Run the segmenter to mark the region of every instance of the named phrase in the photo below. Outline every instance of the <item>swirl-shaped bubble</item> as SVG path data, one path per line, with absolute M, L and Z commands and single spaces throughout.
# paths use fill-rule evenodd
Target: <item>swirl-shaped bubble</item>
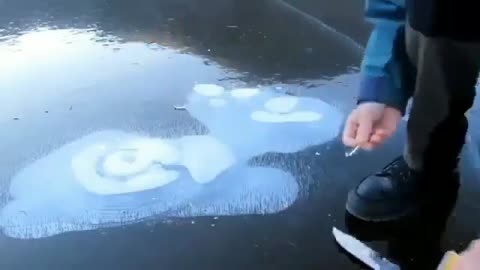
M 235 159 L 232 153 L 224 146 L 209 136 L 199 136 L 191 137 L 187 136 L 176 140 L 155 139 L 151 138 L 133 140 L 117 144 L 96 144 L 85 149 L 72 158 L 72 167 L 75 177 L 86 190 L 93 193 L 105 195 L 137 192 L 162 187 L 178 179 L 180 174 L 177 170 L 164 168 L 169 165 L 179 165 L 187 168 L 195 181 L 199 183 L 205 183 L 214 179 L 220 172 L 233 164 Z M 222 161 L 215 161 L 216 166 L 208 167 L 208 157 L 202 158 L 198 155 L 204 155 L 205 151 L 198 147 L 206 147 L 221 154 Z

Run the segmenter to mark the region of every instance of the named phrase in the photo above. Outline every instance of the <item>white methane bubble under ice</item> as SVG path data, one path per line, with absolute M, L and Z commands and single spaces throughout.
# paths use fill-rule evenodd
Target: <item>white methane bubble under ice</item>
M 284 210 L 294 203 L 300 192 L 300 186 L 291 174 L 281 169 L 248 165 L 250 159 L 268 152 L 289 153 L 301 150 L 310 145 L 321 144 L 333 139 L 338 133 L 343 117 L 342 113 L 319 99 L 289 96 L 266 89 L 248 88 L 227 90 L 220 86 L 211 84 L 199 84 L 194 86 L 185 106 L 189 114 L 208 128 L 208 133 L 186 136 L 164 138 L 150 137 L 132 132 L 113 130 L 97 131 L 61 147 L 21 169 L 11 180 L 9 194 L 12 199 L 0 211 L 0 227 L 7 236 L 18 238 L 42 238 L 66 232 L 90 230 L 139 222 L 152 218 L 180 218 L 202 216 L 226 216 L 252 214 L 273 214 Z

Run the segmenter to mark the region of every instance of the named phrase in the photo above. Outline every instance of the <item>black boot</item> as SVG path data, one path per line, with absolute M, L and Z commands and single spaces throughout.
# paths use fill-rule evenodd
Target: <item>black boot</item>
M 414 214 L 440 199 L 441 200 L 442 195 L 456 193 L 459 187 L 459 176 L 457 171 L 452 171 L 449 173 L 435 174 L 428 174 L 410 169 L 403 158 L 397 158 L 378 173 L 367 177 L 353 190 L 349 193 L 346 205 L 347 211 L 352 215 L 362 220 L 378 222 L 383 221 L 394 221 L 407 216 Z M 431 181 L 435 179 L 438 183 Z
M 432 136 L 424 157 L 424 168 L 421 172 L 410 169 L 403 158 L 398 158 L 392 162 L 379 172 L 363 179 L 359 185 L 349 193 L 346 206 L 347 211 L 353 216 L 366 221 L 393 221 L 417 212 L 424 207 L 430 207 L 443 197 L 457 192 L 459 187 L 458 158 L 465 141 L 465 136 L 468 126 L 467 120 L 463 118 L 453 121 L 446 121 L 439 125 Z
M 418 191 L 417 182 L 418 174 L 412 170 L 409 169 L 403 158 L 398 158 L 388 165 L 381 171 L 371 176 L 366 177 L 356 188 L 349 193 L 346 206 L 347 211 L 354 216 L 365 221 L 386 221 L 393 220 L 406 215 L 410 213 L 417 204 L 417 195 Z

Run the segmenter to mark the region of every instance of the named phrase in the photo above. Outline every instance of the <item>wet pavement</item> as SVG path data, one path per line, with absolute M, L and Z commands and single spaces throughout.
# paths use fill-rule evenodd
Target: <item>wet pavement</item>
M 332 226 L 349 231 L 407 269 L 433 269 L 442 253 L 449 249 L 461 250 L 476 236 L 480 224 L 478 171 L 480 160 L 477 146 L 480 142 L 478 110 L 472 109 L 469 139 L 462 160 L 463 185 L 451 216 L 443 204 L 403 224 L 366 225 L 345 215 L 344 205 L 347 192 L 363 177 L 378 169 L 401 152 L 405 125 L 383 148 L 371 153 L 360 152 L 349 159 L 338 137 L 345 116 L 354 105 L 359 65 L 369 28 L 361 16 L 361 5 L 346 0 L 334 5 L 327 1 L 227 0 L 141 0 L 137 1 L 111 0 L 64 1 L 4 0 L 0 4 L 0 150 L 0 269 L 365 269 L 336 245 L 331 234 Z

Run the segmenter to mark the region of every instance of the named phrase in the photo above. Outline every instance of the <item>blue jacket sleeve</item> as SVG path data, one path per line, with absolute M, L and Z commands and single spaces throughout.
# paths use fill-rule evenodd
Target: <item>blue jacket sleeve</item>
M 404 39 L 405 20 L 406 16 L 405 0 L 366 0 L 365 16 L 368 21 L 374 24 L 374 28 L 368 41 L 365 52 L 364 58 L 361 65 L 361 77 L 359 98 L 358 103 L 371 101 L 385 104 L 397 108 L 404 113 L 410 95 L 408 90 L 403 86 L 402 63 L 406 57 Z

